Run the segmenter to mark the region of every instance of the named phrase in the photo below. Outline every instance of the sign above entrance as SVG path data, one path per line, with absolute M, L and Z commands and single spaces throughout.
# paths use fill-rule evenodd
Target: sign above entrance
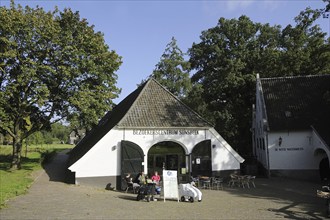
M 199 133 L 199 131 L 198 130 L 188 129 L 176 129 L 160 130 L 142 129 L 134 129 L 133 131 L 133 135 L 198 135 Z

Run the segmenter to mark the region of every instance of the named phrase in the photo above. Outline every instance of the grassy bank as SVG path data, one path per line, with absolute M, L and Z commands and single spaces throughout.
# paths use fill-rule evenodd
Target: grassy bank
M 25 193 L 33 181 L 32 175 L 31 175 L 33 171 L 42 170 L 42 162 L 49 162 L 51 158 L 56 152 L 73 147 L 72 145 L 57 144 L 55 145 L 46 145 L 28 146 L 23 147 L 22 152 L 22 168 L 19 170 L 11 171 L 10 166 L 12 150 L 12 146 L 6 145 L 0 145 L 0 208 L 4 207 L 7 200 L 14 197 Z

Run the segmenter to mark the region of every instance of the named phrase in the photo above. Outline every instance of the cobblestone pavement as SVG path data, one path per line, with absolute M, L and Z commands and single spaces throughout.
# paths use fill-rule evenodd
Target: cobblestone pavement
M 152 202 L 136 201 L 136 194 L 111 191 L 83 186 L 71 185 L 64 183 L 63 179 L 64 167 L 67 157 L 66 153 L 60 153 L 45 169 L 36 174 L 36 179 L 27 194 L 19 196 L 7 202 L 7 207 L 0 210 L 0 220 L 13 219 L 279 219 L 283 218 L 296 219 L 324 219 L 326 215 L 325 200 L 316 197 L 316 190 L 321 188 L 321 184 L 276 178 L 266 179 L 260 178 L 256 179 L 256 188 L 230 188 L 225 185 L 223 190 L 202 190 L 203 196 L 202 202 L 178 202 L 174 200 L 166 200 L 160 199 Z

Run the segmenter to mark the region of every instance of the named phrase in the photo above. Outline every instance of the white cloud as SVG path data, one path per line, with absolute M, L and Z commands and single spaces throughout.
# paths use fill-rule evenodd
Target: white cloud
M 274 11 L 281 7 L 282 6 L 286 4 L 286 2 L 284 1 L 279 1 L 273 0 L 275 1 L 264 0 L 261 5 L 263 9 L 270 11 Z
M 251 9 L 254 4 L 262 1 L 258 0 L 228 0 L 212 1 L 208 1 L 206 0 L 202 2 L 202 7 L 204 14 L 211 16 L 213 16 L 218 15 L 222 13 L 226 14 L 240 12 L 249 9 Z
M 255 2 L 257 1 L 251 0 L 246 0 L 242 1 L 236 0 L 228 0 L 230 1 L 226 1 L 226 9 L 231 12 L 238 10 L 242 10 L 243 8 L 243 10 L 248 8 Z

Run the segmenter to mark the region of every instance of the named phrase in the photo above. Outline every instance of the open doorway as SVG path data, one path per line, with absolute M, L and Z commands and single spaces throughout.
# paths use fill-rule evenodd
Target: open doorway
M 212 171 L 211 152 L 211 140 L 204 140 L 196 145 L 193 150 L 191 155 L 192 159 L 191 164 L 192 162 L 192 176 L 196 177 L 197 176 L 212 176 Z
M 319 167 L 320 177 L 322 181 L 329 181 L 330 179 L 330 171 L 329 160 L 326 156 L 326 158 L 323 158 L 320 162 Z
M 148 153 L 148 175 L 152 175 L 156 170 L 161 176 L 162 174 L 163 169 L 170 170 L 174 170 L 178 172 L 178 176 L 180 177 L 187 174 L 186 162 L 186 158 L 184 148 L 183 150 L 182 146 L 177 143 L 169 141 L 163 141 L 165 142 L 160 142 L 156 144 L 151 147 Z

